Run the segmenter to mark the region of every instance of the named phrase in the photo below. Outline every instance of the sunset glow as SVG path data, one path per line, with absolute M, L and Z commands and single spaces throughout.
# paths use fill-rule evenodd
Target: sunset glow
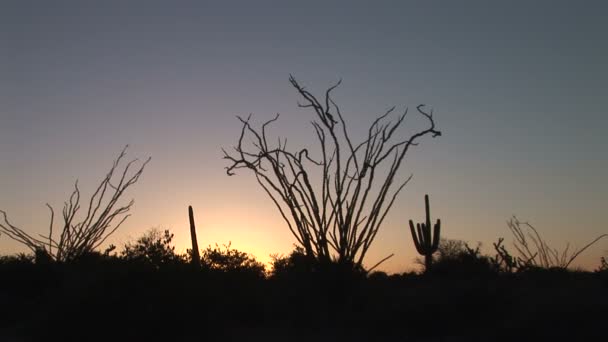
M 107 241 L 120 247 L 153 227 L 172 230 L 177 252 L 190 248 L 187 205 L 194 206 L 200 248 L 228 243 L 266 263 L 271 253 L 288 254 L 296 242 L 271 200 L 246 169 L 228 177 L 221 148 L 230 149 L 237 143 L 241 126 L 235 116 L 252 114 L 252 121 L 259 125 L 280 113 L 280 119 L 269 128 L 268 135 L 288 139 L 288 148 L 308 147 L 318 155 L 310 110 L 296 106 L 302 100 L 287 80 L 291 73 L 312 93 L 321 95 L 339 79 L 344 80 L 333 96 L 343 112 L 352 136 L 360 142 L 372 121 L 394 105 L 400 112 L 423 103 L 434 110 L 434 117 L 444 136 L 423 140 L 409 152 L 400 171 L 400 181 L 413 174 L 387 217 L 364 264 L 370 266 L 390 254 L 396 254 L 379 268 L 392 274 L 417 268 L 413 261 L 418 256 L 409 235 L 408 220 L 421 221 L 424 216 L 423 194 L 430 194 L 434 218 L 441 218 L 444 237 L 482 243 L 486 253 L 499 237 L 512 238 L 505 222 L 513 215 L 534 224 L 551 244 L 561 249 L 568 243 L 580 247 L 607 230 L 604 217 L 608 201 L 608 145 L 605 135 L 608 126 L 606 84 L 608 78 L 605 11 L 582 7 L 575 16 L 569 5 L 527 5 L 522 8 L 505 3 L 462 6 L 454 3 L 413 5 L 399 2 L 378 9 L 365 2 L 349 2 L 348 7 L 324 4 L 320 16 L 315 6 L 275 4 L 206 5 L 176 6 L 171 3 L 58 3 L 29 6 L 16 2 L 0 6 L 0 166 L 0 209 L 7 212 L 12 223 L 35 235 L 48 230 L 48 201 L 59 213 L 78 179 L 84 198 L 88 197 L 122 148 L 129 143 L 128 158 L 152 159 L 140 180 L 122 200 L 136 199 L 131 218 Z M 594 269 L 608 249 L 608 238 L 581 255 L 574 266 Z M 5 236 L 0 236 L 0 255 L 27 251 Z M 413 114 L 406 119 L 403 136 L 415 131 L 421 123 Z

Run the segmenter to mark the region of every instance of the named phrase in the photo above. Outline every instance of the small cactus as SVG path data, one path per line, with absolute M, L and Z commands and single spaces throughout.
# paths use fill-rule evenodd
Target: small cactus
M 430 208 L 428 195 L 425 195 L 426 223 L 419 223 L 414 226 L 414 221 L 409 220 L 410 229 L 417 252 L 425 257 L 425 272 L 430 270 L 432 263 L 432 256 L 437 250 L 439 245 L 441 220 L 438 219 L 434 226 L 434 231 L 431 236 L 431 229 Z
M 193 210 L 192 206 L 189 206 L 188 211 L 189 209 L 189 215 L 190 227 L 192 246 L 192 265 L 195 269 L 199 270 L 201 266 L 200 263 L 200 257 L 197 240 L 196 233 L 194 217 Z

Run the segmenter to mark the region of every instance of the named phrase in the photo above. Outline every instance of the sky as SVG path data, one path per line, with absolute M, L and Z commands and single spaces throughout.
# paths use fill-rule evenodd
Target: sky
M 424 139 L 407 156 L 399 177 L 413 176 L 386 219 L 365 262 L 371 266 L 390 253 L 396 254 L 380 268 L 391 273 L 414 269 L 416 253 L 407 223 L 410 218 L 419 223 L 424 217 L 424 194 L 430 194 L 432 217 L 442 219 L 442 236 L 477 243 L 491 254 L 491 243 L 501 237 L 512 240 L 506 222 L 512 215 L 533 224 L 552 246 L 562 249 L 568 242 L 579 248 L 601 233 L 608 233 L 605 214 L 608 203 L 608 144 L 606 140 L 608 97 L 607 4 L 603 1 L 306 1 L 3 1 L 0 5 L 0 208 L 7 212 L 12 223 L 31 233 L 45 233 L 49 221 L 47 201 L 58 213 L 77 179 L 85 198 L 98 183 L 122 148 L 128 144 L 128 158 L 152 158 L 139 182 L 125 194 L 125 201 L 135 198 L 131 217 L 109 241 L 120 246 L 154 227 L 171 229 L 177 249 L 183 252 L 189 245 L 187 206 L 194 206 L 200 246 L 229 243 L 267 263 L 270 253 L 289 253 L 295 241 L 275 207 L 247 169 L 229 178 L 221 149 L 235 146 L 241 127 L 235 115 L 248 116 L 258 124 L 282 113 L 270 132 L 273 137 L 287 137 L 294 148 L 313 142 L 312 112 L 296 107 L 300 97 L 287 81 L 290 73 L 311 92 L 320 95 L 341 78 L 343 83 L 334 93 L 355 140 L 360 141 L 372 121 L 392 105 L 402 110 L 424 103 L 431 108 L 442 137 Z M 594 269 L 608 252 L 607 238 L 578 258 L 574 265 Z M 0 255 L 26 250 L 5 236 L 0 236 Z

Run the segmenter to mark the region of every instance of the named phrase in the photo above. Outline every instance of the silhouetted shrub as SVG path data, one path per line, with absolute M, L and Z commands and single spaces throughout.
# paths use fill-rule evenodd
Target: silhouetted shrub
M 203 252 L 201 256 L 202 266 L 213 271 L 219 271 L 225 273 L 244 273 L 263 278 L 265 275 L 265 266 L 260 262 L 255 259 L 255 257 L 249 254 L 230 247 L 230 243 L 223 245 L 223 249 L 216 244 L 214 248 L 208 246 Z
M 267 129 L 279 116 L 265 122 L 259 128 L 254 126 L 250 116 L 246 119 L 239 117 L 242 127 L 238 142 L 229 152 L 224 149 L 224 158 L 231 163 L 226 168 L 227 175 L 234 175 L 237 170 L 246 169 L 254 173 L 258 182 L 277 207 L 290 230 L 309 258 L 317 260 L 320 272 L 327 268 L 352 266 L 356 274 L 362 268 L 365 257 L 395 199 L 409 179 L 398 186 L 394 181 L 410 146 L 417 145 L 416 141 L 426 135 L 436 137 L 442 135 L 436 128 L 432 112 L 427 112 L 423 103 L 415 108 L 427 123 L 426 128 L 413 134 L 408 138 L 395 134 L 404 121 L 407 110 L 394 120 L 388 118 L 394 107 L 375 119 L 369 127 L 367 136 L 359 143 L 353 144 L 341 111 L 330 95 L 340 82 L 327 89 L 324 99 L 316 97 L 302 86 L 290 75 L 289 80 L 305 102 L 299 107 L 310 108 L 315 118 L 312 122 L 323 158 L 315 160 L 308 148 L 292 150 L 279 138 L 277 146 L 268 138 Z
M 480 251 L 480 244 L 475 248 L 470 248 L 466 242 L 459 240 L 442 239 L 438 252 L 438 256 L 431 270 L 431 273 L 437 275 L 464 276 L 486 275 L 498 273 L 492 262 L 490 257 L 482 255 Z
M 608 261 L 606 257 L 601 257 L 600 262 L 600 266 L 595 270 L 595 274 L 601 279 L 603 280 L 607 287 L 608 285 Z
M 291 278 L 300 279 L 304 277 L 312 279 L 330 281 L 336 280 L 342 281 L 349 280 L 364 279 L 367 274 L 364 269 L 351 262 L 341 262 L 334 260 L 322 262 L 307 256 L 303 248 L 297 245 L 292 252 L 287 256 L 279 255 L 271 255 L 272 260 L 271 263 L 272 269 L 270 273 L 271 277 L 276 278 Z
M 391 278 L 396 279 L 408 279 L 406 280 L 419 279 L 420 277 L 420 275 L 415 271 L 408 271 L 400 273 L 392 275 L 391 274 Z
M 564 249 L 560 251 L 556 248 L 551 247 L 534 226 L 527 222 L 520 221 L 514 216 L 506 222 L 513 235 L 514 239 L 513 246 L 517 252 L 517 257 L 513 259 L 511 263 L 516 267 L 518 271 L 522 268 L 527 268 L 531 267 L 536 268 L 561 268 L 566 269 L 580 254 L 603 238 L 608 236 L 608 234 L 602 234 L 581 248 L 570 250 L 569 242 Z M 495 244 L 495 248 L 499 254 L 509 254 L 504 247 L 498 248 Z M 498 244 L 502 243 L 504 239 L 500 238 Z
M 277 254 L 271 255 L 271 263 L 272 269 L 270 273 L 272 277 L 282 277 L 299 274 L 309 274 L 313 268 L 313 264 L 310 259 L 306 255 L 304 249 L 297 245 L 292 252 L 288 256 L 278 255 Z
M 608 272 L 608 262 L 606 258 L 607 257 L 601 257 L 600 261 L 600 265 L 596 271 L 599 272 Z
M 127 145 L 115 160 L 95 191 L 88 200 L 81 204 L 81 193 L 76 180 L 73 191 L 68 200 L 64 202 L 61 228 L 53 233 L 53 228 L 55 213 L 53 207 L 47 203 L 51 216 L 48 235 L 32 236 L 25 231 L 9 222 L 6 211 L 1 210 L 0 232 L 30 249 L 36 256 L 36 263 L 65 262 L 79 259 L 83 255 L 98 249 L 109 236 L 113 234 L 130 215 L 127 215 L 134 203 L 133 199 L 127 204 L 118 204 L 122 196 L 128 188 L 137 182 L 150 158 L 143 162 L 137 171 L 128 172 L 137 160 L 129 161 L 124 168 L 118 166 L 126 155 Z M 87 213 L 80 218 L 76 218 L 78 213 Z M 116 170 L 119 176 L 114 177 Z
M 367 275 L 367 278 L 370 279 L 378 279 L 383 280 L 388 279 L 388 275 L 386 272 L 380 271 L 375 271 Z
M 159 229 L 153 228 L 148 231 L 134 243 L 129 243 L 124 246 L 124 250 L 121 252 L 121 256 L 125 261 L 151 267 L 157 269 L 168 266 L 174 266 L 185 262 L 184 257 L 175 253 L 175 247 L 170 244 L 174 236 L 168 229 L 161 233 Z
M 505 238 L 500 237 L 493 245 L 494 249 L 496 253 L 495 256 L 490 258 L 491 261 L 495 269 L 499 272 L 508 274 L 523 270 L 527 268 L 532 266 L 529 262 L 525 262 L 520 258 L 514 257 L 506 248 L 503 243 Z
M 385 281 L 389 279 L 389 275 L 385 272 L 381 271 L 374 271 L 368 275 L 368 279 L 372 280 L 381 281 Z
M 440 260 L 445 260 L 457 258 L 462 253 L 466 252 L 466 245 L 465 241 L 459 240 L 457 239 L 441 238 L 436 252 L 432 255 L 433 262 Z M 421 257 L 417 257 L 414 259 L 414 263 L 426 268 L 426 261 Z
M 456 258 L 463 253 L 467 252 L 467 245 L 465 241 L 456 239 L 452 239 L 442 238 L 439 245 L 437 252 L 437 259 L 445 259 Z
M 0 256 L 0 266 L 17 265 L 29 265 L 33 264 L 34 260 L 34 256 L 30 254 L 20 253 L 19 254 L 13 255 Z

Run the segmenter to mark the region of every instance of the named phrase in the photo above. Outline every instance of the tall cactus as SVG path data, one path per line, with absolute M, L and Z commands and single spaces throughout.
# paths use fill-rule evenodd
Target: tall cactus
M 192 246 L 192 266 L 196 269 L 200 269 L 200 257 L 197 240 L 196 233 L 194 217 L 193 210 L 192 206 L 189 206 L 188 211 L 189 209 L 189 215 L 190 227 Z
M 432 236 L 431 233 L 431 228 L 430 209 L 428 193 L 425 197 L 426 223 L 419 223 L 414 226 L 414 222 L 410 219 L 409 222 L 410 228 L 413 240 L 418 253 L 425 257 L 425 269 L 426 271 L 430 270 L 432 263 L 432 254 L 436 252 L 438 248 L 440 237 L 440 230 L 441 222 L 439 218 L 434 226 L 434 231 Z

